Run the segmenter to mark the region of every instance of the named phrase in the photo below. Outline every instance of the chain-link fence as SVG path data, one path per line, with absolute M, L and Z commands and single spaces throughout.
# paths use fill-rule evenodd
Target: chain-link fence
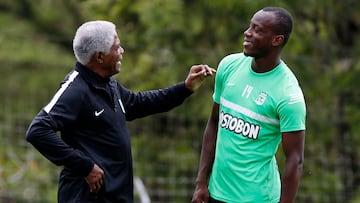
M 197 173 L 200 147 L 202 138 L 202 133 L 196 140 L 190 141 L 186 134 L 191 134 L 195 124 L 199 129 L 203 129 L 206 121 L 201 121 L 197 123 L 188 123 L 185 118 L 180 122 L 175 118 L 176 112 L 171 112 L 156 116 L 154 120 L 146 119 L 132 122 L 129 126 L 132 137 L 135 177 L 135 193 L 137 202 L 168 203 L 175 203 L 190 202 L 194 188 L 195 177 Z M 24 137 L 27 127 L 35 115 L 53 94 L 44 91 L 28 95 L 28 101 L 12 100 L 5 95 L 1 95 L 3 106 L 1 106 L 0 123 L 0 203 L 14 203 L 25 202 L 43 203 L 56 202 L 58 174 L 60 168 L 53 165 L 43 157 L 31 146 L 25 141 Z M 341 142 L 344 151 L 335 150 L 331 147 L 324 147 L 328 142 L 314 142 L 309 139 L 306 144 L 304 171 L 296 202 L 305 203 L 355 203 L 360 201 L 353 200 L 357 194 L 359 183 L 359 160 L 354 158 L 359 149 L 350 147 L 351 139 L 346 138 Z M 166 135 L 148 138 L 148 132 L 157 132 L 164 131 Z M 168 133 L 178 125 L 186 125 L 182 132 Z M 279 152 L 279 164 L 281 169 L 283 163 L 283 158 Z M 178 111 L 186 110 L 186 106 L 179 107 Z M 306 136 L 314 136 L 312 133 Z

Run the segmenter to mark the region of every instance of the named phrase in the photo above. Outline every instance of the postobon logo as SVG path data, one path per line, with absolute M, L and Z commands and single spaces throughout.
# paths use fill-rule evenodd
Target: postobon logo
M 245 121 L 241 119 L 226 113 L 222 112 L 220 114 L 220 127 L 224 128 L 228 130 L 238 134 L 242 134 L 245 138 L 246 137 L 256 140 L 254 139 L 257 139 L 260 131 L 260 126 Z

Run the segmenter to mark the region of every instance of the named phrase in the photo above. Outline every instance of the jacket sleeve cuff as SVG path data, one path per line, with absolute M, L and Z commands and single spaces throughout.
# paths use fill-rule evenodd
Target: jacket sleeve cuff
M 73 157 L 71 161 L 67 163 L 65 167 L 71 170 L 74 174 L 78 176 L 85 177 L 89 175 L 94 166 L 94 162 L 90 159 L 86 157 L 82 156 L 78 156 L 80 157 L 74 158 Z
M 183 82 L 181 82 L 177 84 L 175 84 L 175 88 L 178 89 L 179 89 L 180 94 L 181 94 L 185 97 L 187 97 L 194 93 L 194 92 L 186 87 L 185 82 L 184 80 Z
M 81 171 L 79 175 L 83 177 L 87 177 L 90 173 L 92 170 L 94 166 L 94 162 L 90 161 L 91 162 L 87 162 L 84 166 L 83 170 Z

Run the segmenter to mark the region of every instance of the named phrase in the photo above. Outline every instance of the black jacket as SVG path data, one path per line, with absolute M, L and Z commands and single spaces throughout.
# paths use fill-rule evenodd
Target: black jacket
M 60 87 L 48 105 L 43 108 L 31 123 L 25 137 L 39 152 L 56 165 L 65 166 L 60 175 L 58 201 L 66 203 L 79 202 L 119 202 L 133 203 L 133 174 L 131 148 L 126 122 L 152 114 L 167 111 L 181 104 L 192 92 L 186 88 L 184 82 L 172 86 L 164 89 L 135 93 L 125 88 L 113 78 L 104 79 L 77 62 L 75 69 L 66 76 Z M 92 169 L 94 163 L 98 164 L 104 171 L 104 185 L 97 195 L 90 193 L 88 185 L 84 179 Z M 60 132 L 61 137 L 56 134 Z

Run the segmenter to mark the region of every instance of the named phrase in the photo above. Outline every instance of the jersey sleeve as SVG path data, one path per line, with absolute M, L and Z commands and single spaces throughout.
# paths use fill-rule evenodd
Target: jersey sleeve
M 306 126 L 305 124 L 306 122 L 306 106 L 304 97 L 300 87 L 296 85 L 287 89 L 290 91 L 286 91 L 284 99 L 281 101 L 278 107 L 278 110 L 280 122 L 280 131 L 283 132 L 288 132 L 301 130 L 305 130 Z
M 216 75 L 215 78 L 215 84 L 213 98 L 214 102 L 219 104 L 220 102 L 221 93 L 222 93 L 224 86 L 223 87 L 225 78 L 226 80 L 227 73 L 229 70 L 228 66 L 236 59 L 243 56 L 241 53 L 236 53 L 238 54 L 231 54 L 227 56 L 226 56 L 219 62 Z
M 220 102 L 220 97 L 222 90 L 223 82 L 223 72 L 225 67 L 224 66 L 223 59 L 219 64 L 217 70 L 217 72 L 215 78 L 215 82 L 213 98 L 214 102 L 219 104 Z

